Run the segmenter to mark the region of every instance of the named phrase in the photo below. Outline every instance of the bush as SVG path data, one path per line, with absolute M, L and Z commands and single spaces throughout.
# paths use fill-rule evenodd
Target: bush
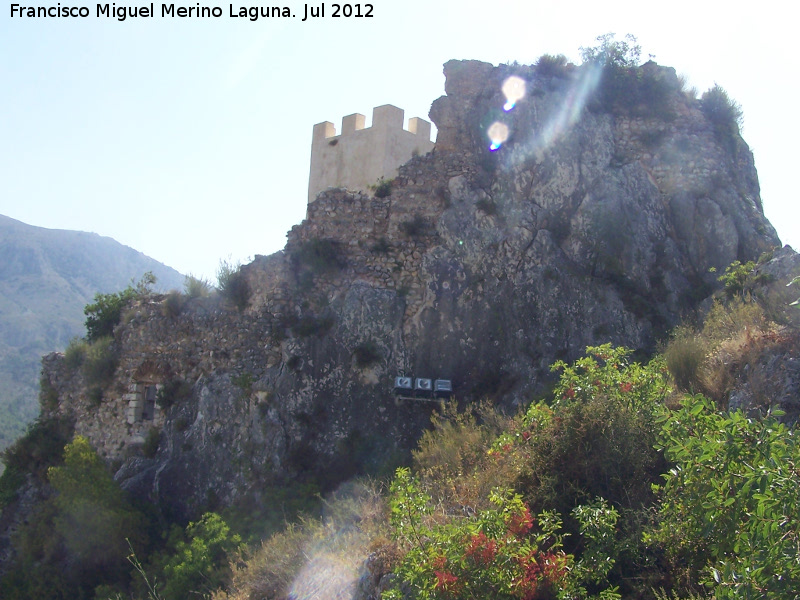
M 378 198 L 383 198 L 387 197 L 391 194 L 394 181 L 393 179 L 384 179 L 382 176 L 375 185 L 371 186 L 371 188 L 374 192 L 374 196 Z
M 206 297 L 209 295 L 211 288 L 210 282 L 204 278 L 198 278 L 190 274 L 191 275 L 186 276 L 184 284 L 184 293 L 190 298 L 195 298 Z
M 704 93 L 701 98 L 700 105 L 702 111 L 712 124 L 719 140 L 727 144 L 732 144 L 738 136 L 743 122 L 743 115 L 741 106 L 728 96 L 727 92 L 716 83 L 715 86 Z
M 660 522 L 654 537 L 664 543 L 673 564 L 687 566 L 697 579 L 713 590 L 716 599 L 793 598 L 800 588 L 800 564 L 797 560 L 800 537 L 800 483 L 796 471 L 800 458 L 800 446 L 795 435 L 770 416 L 763 420 L 746 418 L 742 412 L 718 413 L 711 400 L 696 396 L 686 398 L 680 409 L 665 415 L 659 441 L 667 457 L 677 465 L 664 476 L 664 484 L 661 488 Z
M 659 70 L 641 68 L 639 64 L 641 49 L 635 36 L 627 34 L 624 40 L 616 40 L 613 32 L 598 37 L 599 44 L 593 47 L 580 49 L 584 63 L 592 65 L 601 71 L 601 77 L 594 105 L 594 110 L 627 113 L 645 116 L 655 116 L 667 119 L 673 118 L 668 102 L 672 88 Z
M 537 76 L 542 78 L 565 77 L 568 73 L 568 60 L 563 54 L 555 55 L 544 54 L 535 62 L 534 70 Z
M 221 260 L 217 272 L 218 288 L 223 297 L 232 303 L 240 312 L 246 308 L 250 298 L 251 292 L 249 283 L 240 263 L 233 264 L 225 260 Z
M 84 361 L 82 366 L 82 370 L 88 386 L 101 388 L 106 386 L 112 379 L 116 370 L 117 364 L 117 358 L 114 346 L 113 338 L 106 336 L 107 337 L 98 338 L 88 345 Z
M 161 306 L 162 313 L 165 317 L 176 318 L 182 311 L 186 302 L 186 298 L 178 291 L 171 291 L 165 298 Z
M 146 297 L 151 294 L 151 286 L 155 284 L 156 278 L 151 272 L 147 272 L 136 284 L 131 284 L 124 290 L 120 292 L 107 294 L 95 294 L 94 303 L 87 305 L 84 309 L 84 313 L 87 317 L 85 323 L 87 334 L 86 339 L 91 342 L 103 337 L 112 336 L 116 326 L 120 323 L 123 309 L 134 300 Z
M 708 345 L 699 336 L 697 332 L 685 327 L 681 327 L 676 330 L 665 350 L 664 355 L 668 370 L 674 379 L 678 387 L 683 391 L 692 392 L 701 390 L 701 370 L 708 351 Z
M 88 349 L 88 343 L 84 339 L 75 337 L 71 339 L 67 347 L 64 352 L 64 362 L 67 369 L 74 372 L 82 366 L 85 360 Z

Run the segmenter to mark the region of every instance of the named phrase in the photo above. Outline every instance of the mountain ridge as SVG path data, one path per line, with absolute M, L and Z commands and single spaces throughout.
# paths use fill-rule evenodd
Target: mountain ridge
M 176 271 L 113 239 L 94 233 L 37 227 L 0 214 L 0 448 L 7 446 L 38 413 L 38 374 L 41 356 L 55 350 L 63 350 L 72 338 L 83 334 L 83 307 L 93 300 L 94 294 L 118 291 L 151 270 L 167 289 L 182 286 L 183 277 Z

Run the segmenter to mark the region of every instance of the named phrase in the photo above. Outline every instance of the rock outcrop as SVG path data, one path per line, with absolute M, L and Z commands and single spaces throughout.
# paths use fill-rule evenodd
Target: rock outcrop
M 291 230 L 285 250 L 242 267 L 249 292 L 237 307 L 211 299 L 190 299 L 176 315 L 158 297 L 136 306 L 114 335 L 119 366 L 100 403 L 90 401 L 81 374 L 69 372 L 60 354 L 46 358 L 44 374 L 58 398 L 49 410 L 76 416 L 76 432 L 86 435 L 105 457 L 121 465 L 116 476 L 123 486 L 151 499 L 172 515 L 185 517 L 216 503 L 229 504 L 279 478 L 312 473 L 331 485 L 357 472 L 371 471 L 413 446 L 435 403 L 395 399 L 392 379 L 399 374 L 450 379 L 459 402 L 489 398 L 510 408 L 528 401 L 548 383 L 550 363 L 579 356 L 587 346 L 613 341 L 645 352 L 718 286 L 715 273 L 734 260 L 751 260 L 780 243 L 763 212 L 752 155 L 741 137 L 722 139 L 696 101 L 682 92 L 673 70 L 645 64 L 662 86 L 660 110 L 607 111 L 592 105 L 592 74 L 589 67 L 567 69 L 554 76 L 538 76 L 535 67 L 494 66 L 473 61 L 451 61 L 445 65 L 446 95 L 433 103 L 430 115 L 440 131 L 435 151 L 402 166 L 389 195 L 380 198 L 345 190 L 326 190 L 309 206 L 307 219 Z M 526 94 L 511 110 L 504 110 L 503 82 L 512 74 L 525 82 Z M 492 152 L 487 132 L 498 121 L 506 128 L 507 138 Z M 159 447 L 142 453 L 143 442 L 157 434 Z M 148 413 L 148 397 L 157 399 L 154 413 Z

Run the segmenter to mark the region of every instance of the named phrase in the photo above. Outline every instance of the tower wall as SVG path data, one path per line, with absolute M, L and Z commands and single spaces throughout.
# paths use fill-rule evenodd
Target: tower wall
M 430 141 L 431 123 L 416 117 L 409 120 L 409 130 L 403 130 L 404 111 L 392 105 L 383 105 L 373 109 L 372 127 L 365 128 L 365 116 L 357 113 L 343 117 L 341 132 L 338 136 L 333 122 L 325 122 L 315 125 L 313 130 L 308 202 L 313 202 L 319 192 L 330 187 L 340 187 L 355 190 L 366 190 L 381 178 L 394 178 L 397 174 L 397 168 L 406 162 L 415 154 L 425 154 L 433 149 L 434 143 Z

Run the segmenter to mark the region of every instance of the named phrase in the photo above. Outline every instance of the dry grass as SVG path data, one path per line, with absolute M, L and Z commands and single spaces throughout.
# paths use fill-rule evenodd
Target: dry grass
M 306 519 L 294 524 L 288 524 L 284 530 L 263 541 L 260 547 L 232 563 L 233 577 L 228 591 L 219 590 L 213 596 L 213 600 L 278 600 L 300 597 L 310 600 L 331 600 L 351 597 L 357 583 L 361 566 L 370 554 L 378 551 L 383 545 L 374 542 L 385 538 L 388 520 L 386 504 L 376 484 L 354 483 L 339 491 L 325 503 L 324 515 L 321 520 Z

